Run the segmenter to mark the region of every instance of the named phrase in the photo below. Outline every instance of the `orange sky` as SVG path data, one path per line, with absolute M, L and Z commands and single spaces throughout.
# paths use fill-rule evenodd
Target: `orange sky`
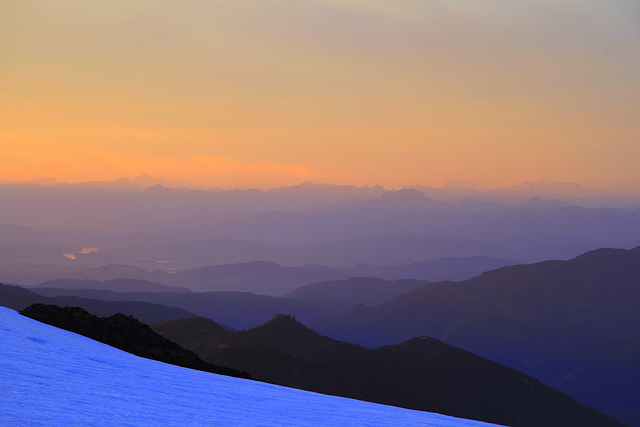
M 308 181 L 398 187 L 411 184 L 440 185 L 451 178 L 468 179 L 487 186 L 506 186 L 528 181 L 575 181 L 588 186 L 635 185 L 640 182 L 640 12 L 637 1 L 555 0 L 515 1 L 315 0 L 234 1 L 212 0 L 111 0 L 84 2 L 56 0 L 0 0 L 0 179 L 27 180 L 49 176 L 65 181 L 108 179 L 146 174 L 211 186 L 274 186 Z

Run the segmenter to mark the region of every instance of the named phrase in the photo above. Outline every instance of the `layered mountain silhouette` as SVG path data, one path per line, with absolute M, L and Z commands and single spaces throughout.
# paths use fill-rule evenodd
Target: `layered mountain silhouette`
M 194 353 L 162 337 L 150 328 L 133 317 L 124 315 L 120 313 L 107 317 L 101 318 L 93 315 L 79 307 L 62 307 L 38 303 L 21 310 L 20 314 L 50 325 L 73 332 L 101 342 L 138 356 L 184 367 L 218 374 L 244 378 L 251 378 L 247 373 L 230 368 L 218 366 L 205 362 Z
M 17 310 L 21 310 L 35 303 L 64 306 L 78 306 L 99 316 L 108 316 L 120 313 L 133 316 L 146 323 L 155 323 L 195 315 L 189 311 L 172 306 L 134 300 L 128 301 L 121 300 L 107 301 L 91 298 L 85 298 L 73 295 L 48 297 L 18 286 L 5 285 L 0 283 L 0 305 Z
M 567 259 L 587 250 L 605 246 L 632 247 L 640 243 L 630 230 L 638 229 L 639 194 L 637 190 L 615 188 L 593 191 L 568 183 L 531 183 L 498 191 L 481 189 L 467 183 L 440 188 L 418 187 L 389 192 L 382 188 L 305 184 L 277 189 L 224 191 L 166 187 L 175 184 L 144 176 L 133 180 L 123 179 L 108 183 L 61 184 L 50 180 L 0 185 L 0 198 L 8 202 L 0 204 L 0 224 L 10 224 L 4 233 L 0 228 L 0 253 L 6 255 L 0 269 L 1 280 L 31 284 L 66 276 L 32 272 L 32 267 L 62 266 L 75 272 L 106 264 L 130 264 L 150 270 L 167 268 L 166 261 L 176 271 L 213 265 L 264 260 L 290 266 L 318 263 L 342 267 L 364 263 L 384 265 L 403 264 L 448 256 L 492 256 L 530 262 L 545 259 Z M 370 253 L 366 256 L 340 251 L 340 242 L 391 236 L 439 236 L 468 241 L 466 246 L 431 248 L 424 253 L 413 251 L 412 257 L 400 257 L 396 254 Z M 84 247 L 100 248 L 99 253 L 83 254 L 74 261 L 64 258 L 63 254 L 80 251 Z M 185 249 L 181 243 L 209 240 L 208 244 L 181 256 Z M 338 249 L 335 256 L 307 246 L 331 243 Z M 212 239 L 227 241 L 215 254 Z M 595 208 L 566 205 L 567 202 Z M 25 240 L 36 244 L 23 246 Z
M 296 267 L 285 267 L 268 261 L 256 261 L 254 262 L 214 266 L 182 271 L 168 277 L 173 283 L 188 283 L 190 288 L 199 291 L 230 290 L 245 291 L 263 294 L 276 295 L 282 295 L 300 286 L 311 283 L 344 277 L 340 271 L 328 268 Z
M 633 425 L 640 425 L 640 372 L 637 368 L 640 360 L 640 309 L 640 247 L 632 250 L 610 249 L 595 250 L 568 261 L 553 261 L 500 268 L 466 281 L 433 283 L 400 296 L 376 307 L 357 306 L 344 315 L 312 323 L 322 332 L 343 340 L 374 346 L 399 342 L 418 336 L 429 335 L 481 355 L 519 369 L 571 394 L 578 399 Z
M 104 281 L 94 280 L 64 279 L 55 279 L 41 283 L 39 287 L 67 289 L 95 289 L 110 290 L 118 292 L 191 292 L 188 288 L 163 285 L 149 281 L 140 279 L 118 278 Z
M 383 347 L 373 350 L 325 337 L 299 323 L 291 316 L 280 315 L 259 327 L 235 333 L 229 333 L 216 326 L 214 322 L 202 318 L 182 319 L 153 326 L 154 330 L 200 355 L 203 359 L 214 363 L 250 371 L 256 378 L 279 384 L 337 395 L 515 426 L 616 426 L 621 424 L 524 374 L 427 337 L 413 339 L 398 345 Z
M 267 321 L 280 312 L 291 314 L 306 322 L 320 318 L 339 314 L 344 311 L 344 306 L 320 301 L 311 301 L 255 294 L 247 292 L 230 292 L 226 291 L 214 292 L 191 293 L 143 292 L 118 292 L 90 289 L 75 289 L 31 288 L 41 294 L 48 296 L 74 296 L 121 303 L 145 302 L 159 305 L 176 307 L 182 310 L 200 316 L 214 319 L 235 329 L 244 329 L 254 327 Z M 184 315 L 170 318 L 188 317 Z
M 293 267 L 289 267 L 266 261 L 258 261 L 210 266 L 171 273 L 160 271 L 150 271 L 126 265 L 104 265 L 73 274 L 71 279 L 56 279 L 40 283 L 38 287 L 100 289 L 131 292 L 136 291 L 165 291 L 174 292 L 183 291 L 187 288 L 197 291 L 231 290 L 251 292 L 272 295 L 282 295 L 303 286 L 315 283 L 357 277 L 372 277 L 391 280 L 404 279 L 413 279 L 435 281 L 446 279 L 453 280 L 462 280 L 477 276 L 483 272 L 507 265 L 519 264 L 517 261 L 477 256 L 479 257 L 457 257 L 443 258 L 402 265 L 381 266 L 366 264 L 360 264 L 353 267 L 332 267 L 320 264 L 310 264 Z

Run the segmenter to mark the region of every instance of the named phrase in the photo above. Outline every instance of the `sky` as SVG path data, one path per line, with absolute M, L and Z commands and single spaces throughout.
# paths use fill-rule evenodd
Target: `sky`
M 479 2 L 464 0 L 101 0 L 86 2 L 65 0 L 0 0 L 0 179 L 22 181 L 50 176 L 63 181 L 109 180 L 146 174 L 215 187 L 278 186 L 308 181 L 360 185 L 441 185 L 450 179 L 466 179 L 491 188 L 515 185 L 526 181 L 577 182 L 589 187 L 635 186 L 640 180 L 640 3 L 636 0 L 490 0 Z

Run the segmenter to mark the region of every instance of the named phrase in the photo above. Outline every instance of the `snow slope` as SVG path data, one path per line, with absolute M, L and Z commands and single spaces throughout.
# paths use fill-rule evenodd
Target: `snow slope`
M 165 426 L 177 425 L 274 426 L 343 426 L 347 425 L 372 426 L 490 426 L 485 423 L 330 396 L 192 370 L 137 357 L 79 335 L 44 324 L 22 316 L 9 309 L 0 306 L 0 425 L 123 425 L 138 426 L 142 425 Z

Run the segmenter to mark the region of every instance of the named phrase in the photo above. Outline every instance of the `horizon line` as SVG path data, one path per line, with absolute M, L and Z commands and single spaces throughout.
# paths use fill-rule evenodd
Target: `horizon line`
M 275 184 L 246 185 L 233 187 L 198 184 L 179 179 L 170 179 L 152 176 L 146 173 L 135 176 L 131 177 L 121 176 L 114 179 L 80 180 L 74 181 L 62 181 L 54 177 L 49 176 L 21 181 L 4 178 L 0 177 L 0 186 L 15 184 L 20 185 L 30 184 L 45 187 L 51 187 L 68 185 L 97 184 L 115 184 L 119 181 L 127 182 L 142 188 L 147 188 L 158 186 L 173 189 L 194 189 L 223 191 L 244 190 L 259 190 L 263 191 L 282 188 L 297 187 L 308 185 L 365 188 L 375 188 L 379 187 L 387 191 L 396 191 L 418 187 L 434 189 L 467 190 L 488 191 L 515 188 L 530 185 L 547 185 L 552 187 L 563 185 L 572 186 L 582 190 L 640 189 L 640 187 L 621 185 L 612 185 L 601 187 L 587 187 L 578 182 L 568 181 L 526 180 L 518 184 L 492 187 L 479 185 L 468 179 L 450 179 L 440 186 L 419 183 L 409 184 L 398 187 L 388 187 L 379 183 L 366 185 L 348 184 L 333 182 L 315 182 L 307 180 L 292 184 L 279 185 Z M 144 184 L 139 181 L 150 180 L 155 182 Z

